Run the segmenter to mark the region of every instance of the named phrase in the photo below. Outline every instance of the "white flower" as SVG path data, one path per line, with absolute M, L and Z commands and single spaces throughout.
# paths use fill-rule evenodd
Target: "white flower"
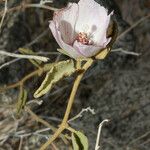
M 91 57 L 95 55 L 100 52 L 103 48 L 105 48 L 110 41 L 112 39 L 106 37 L 108 26 L 109 26 L 110 18 L 113 13 L 110 13 L 108 16 L 108 11 L 102 6 L 93 0 L 81 0 L 77 3 L 79 4 L 73 3 L 69 3 L 67 7 L 56 12 L 54 14 L 53 20 L 51 21 L 49 26 L 52 32 L 52 33 L 60 47 L 71 57 L 75 58 L 87 57 Z

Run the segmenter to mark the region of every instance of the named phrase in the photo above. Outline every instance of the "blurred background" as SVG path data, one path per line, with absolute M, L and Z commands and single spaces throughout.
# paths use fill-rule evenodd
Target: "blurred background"
M 150 146 L 150 58 L 150 47 L 149 43 L 150 39 L 150 1 L 146 0 L 95 0 L 100 4 L 107 8 L 110 12 L 114 9 L 114 19 L 117 23 L 119 32 L 113 50 L 105 60 L 96 62 L 88 71 L 82 81 L 78 90 L 70 118 L 76 115 L 83 109 L 89 107 L 95 110 L 95 116 L 89 112 L 84 113 L 82 117 L 71 122 L 71 126 L 77 130 L 81 130 L 85 133 L 89 140 L 90 150 L 94 149 L 98 127 L 99 123 L 105 119 L 110 119 L 110 122 L 104 125 L 102 132 L 101 143 L 101 149 L 106 150 L 149 150 Z M 26 8 L 26 4 L 39 4 L 40 0 L 8 0 L 7 8 L 7 12 L 3 20 L 0 24 L 0 50 L 15 53 L 19 53 L 18 48 L 22 47 L 31 49 L 36 53 L 50 58 L 50 62 L 56 62 L 68 58 L 56 52 L 58 46 L 50 31 L 48 21 L 52 19 L 53 12 L 48 9 L 43 9 L 35 7 Z M 52 133 L 50 129 L 41 124 L 36 122 L 30 114 L 23 110 L 19 116 L 16 116 L 16 105 L 18 97 L 19 88 L 13 88 L 0 93 L 0 150 L 36 150 L 45 142 Z M 41 77 L 34 77 L 26 82 L 25 87 L 28 92 L 28 100 L 27 104 L 32 110 L 36 114 L 51 124 L 55 126 L 59 125 L 63 116 L 74 78 L 74 76 L 63 80 L 56 85 L 51 92 L 37 100 L 34 101 L 33 94 L 44 78 L 45 74 Z M 0 88 L 15 83 L 20 80 L 26 75 L 36 69 L 27 59 L 11 58 L 0 54 Z M 71 149 L 71 142 L 67 145 L 63 143 L 61 139 L 57 139 L 49 149 L 54 150 L 58 149 L 63 150 Z M 56 8 L 64 8 L 68 2 L 67 0 L 54 0 L 54 2 L 44 4 Z M 0 0 L 0 14 L 2 19 L 4 15 L 4 9 L 6 1 Z M 71 2 L 78 2 L 78 0 L 72 0 Z M 36 104 L 41 101 L 44 103 Z

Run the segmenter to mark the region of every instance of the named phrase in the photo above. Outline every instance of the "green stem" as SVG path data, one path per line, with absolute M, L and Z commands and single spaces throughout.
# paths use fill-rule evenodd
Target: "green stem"
M 60 126 L 51 138 L 43 145 L 42 146 L 40 149 L 40 150 L 44 150 L 60 135 L 67 127 L 68 129 L 68 120 L 71 110 L 74 100 L 78 87 L 83 76 L 87 69 L 92 65 L 93 61 L 93 59 L 88 59 L 86 63 L 85 64 L 82 69 L 83 69 L 83 73 L 82 71 L 77 77 L 74 83 L 70 96 L 66 110 L 64 117 Z

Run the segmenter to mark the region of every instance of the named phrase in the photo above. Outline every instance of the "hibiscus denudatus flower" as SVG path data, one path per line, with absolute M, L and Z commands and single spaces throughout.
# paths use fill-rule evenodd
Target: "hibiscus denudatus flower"
M 63 9 L 56 11 L 54 14 L 53 20 L 51 21 L 49 26 L 52 32 L 52 33 L 60 47 L 64 50 L 66 54 L 75 59 L 80 58 L 86 57 L 86 58 L 94 56 L 99 53 L 102 49 L 106 48 L 106 47 L 111 40 L 111 39 L 110 35 L 108 38 L 107 33 L 110 22 L 110 18 L 113 13 L 108 14 L 108 10 L 93 0 L 81 0 L 77 3 L 79 4 L 73 3 L 69 3 L 67 7 Z

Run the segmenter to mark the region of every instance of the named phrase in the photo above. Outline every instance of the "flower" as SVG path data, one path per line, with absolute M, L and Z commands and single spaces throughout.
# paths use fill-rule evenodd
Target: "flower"
M 107 30 L 110 22 L 110 18 L 113 13 L 108 14 L 108 10 L 93 0 L 81 0 L 77 3 L 79 4 L 73 3 L 69 3 L 67 7 L 63 9 L 59 10 L 54 13 L 53 19 L 50 23 L 49 27 L 50 27 L 52 33 L 60 47 L 71 57 L 76 59 L 86 57 L 86 58 L 94 56 L 99 53 L 102 49 L 106 48 L 107 44 L 111 41 L 111 37 L 107 38 Z

